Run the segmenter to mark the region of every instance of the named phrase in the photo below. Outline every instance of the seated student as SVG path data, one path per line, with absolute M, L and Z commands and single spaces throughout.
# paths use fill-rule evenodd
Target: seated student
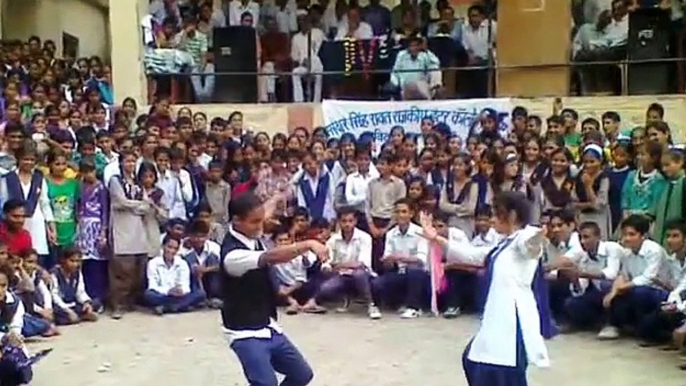
M 148 261 L 147 266 L 147 279 L 148 287 L 144 293 L 144 300 L 147 305 L 153 308 L 154 314 L 161 315 L 168 313 L 187 312 L 204 302 L 205 296 L 202 290 L 191 288 L 191 273 L 188 263 L 177 254 L 180 246 L 180 240 L 168 236 L 164 241 L 162 254 Z
M 668 342 L 672 337 L 674 330 L 682 324 L 685 318 L 686 304 L 683 299 L 686 289 L 686 225 L 679 221 L 672 221 L 665 225 L 667 249 L 669 253 L 663 264 L 662 270 L 665 275 L 666 282 L 655 282 L 664 289 L 670 292 L 666 301 L 659 308 L 640 321 L 637 333 L 644 341 L 641 346 L 648 346 Z
M 296 241 L 301 241 L 307 238 L 307 233 L 309 229 L 310 223 L 310 217 L 308 209 L 304 207 L 297 207 L 294 212 L 291 223 L 291 234 Z
M 316 303 L 317 286 L 314 281 L 308 280 L 307 269 L 311 264 L 307 254 L 299 257 L 287 262 L 274 265 L 274 273 L 279 295 L 283 299 L 287 300 L 288 306 L 285 312 L 290 315 L 294 315 L 301 311 L 308 313 L 319 314 L 326 313 L 326 309 Z M 281 226 L 272 232 L 272 237 L 276 246 L 291 245 L 294 241 L 292 234 L 287 226 Z M 301 307 L 299 299 L 304 301 L 305 304 Z
M 4 244 L 8 253 L 18 255 L 26 250 L 32 249 L 32 239 L 30 234 L 24 227 L 26 215 L 25 206 L 25 202 L 18 199 L 9 199 L 4 203 L 2 220 L 0 222 L 0 243 Z
M 599 339 L 608 340 L 619 338 L 619 327 L 637 327 L 640 321 L 651 312 L 660 307 L 661 303 L 667 299 L 669 293 L 655 283 L 665 280 L 660 277 L 661 268 L 666 258 L 666 251 L 657 243 L 649 239 L 650 224 L 648 219 L 641 215 L 629 215 L 621 224 L 622 244 L 626 249 L 622 264 L 621 272 L 614 281 L 610 292 L 603 298 L 603 307 L 610 312 L 610 325 L 604 328 L 598 335 Z
M 176 218 L 171 218 L 165 225 L 165 232 L 161 234 L 160 239 L 160 243 L 162 246 L 167 238 L 173 238 L 179 240 L 183 239 L 185 235 L 186 229 L 186 221 L 182 219 Z
M 22 335 L 26 337 L 42 336 L 47 337 L 58 335 L 57 329 L 53 323 L 54 317 L 52 310 L 52 295 L 45 282 L 44 277 L 38 264 L 38 253 L 34 250 L 29 250 L 24 252 L 21 257 L 14 255 L 10 257 L 9 264 L 15 272 L 15 279 L 13 284 L 14 292 L 22 301 L 25 311 Z
M 565 301 L 564 307 L 566 319 L 569 323 L 569 327 L 582 329 L 593 328 L 596 324 L 604 321 L 603 297 L 608 293 L 612 282 L 619 273 L 622 258 L 625 252 L 623 247 L 617 243 L 602 240 L 600 230 L 596 223 L 586 222 L 580 224 L 578 232 L 582 249 L 571 250 L 564 255 L 573 265 L 559 269 L 572 279 L 570 284 L 572 296 Z
M 355 207 L 342 207 L 338 213 L 338 219 L 339 231 L 334 233 L 326 242 L 329 251 L 330 261 L 322 265 L 322 271 L 332 273 L 321 285 L 319 289 L 318 299 L 330 299 L 341 295 L 347 300 L 352 294 L 361 298 L 367 306 L 368 316 L 372 319 L 380 319 L 382 315 L 375 303 L 372 296 L 371 283 L 372 271 L 371 267 L 372 239 L 370 235 L 357 227 L 357 213 Z M 349 301 L 345 300 L 345 309 L 349 305 Z
M 18 363 L 21 359 L 26 349 L 23 342 L 24 338 L 22 335 L 23 323 L 25 310 L 23 305 L 19 298 L 9 290 L 10 283 L 13 279 L 13 273 L 10 266 L 0 266 L 0 384 L 5 385 L 24 385 L 31 381 L 31 371 L 22 371 Z
M 197 214 L 196 219 L 205 223 L 206 223 L 209 229 L 208 239 L 214 242 L 219 244 L 222 242 L 226 232 L 225 227 L 221 224 L 213 220 L 213 212 L 211 207 L 206 201 L 201 201 L 197 208 Z
M 75 324 L 81 321 L 88 321 L 93 322 L 98 319 L 96 312 L 101 306 L 92 301 L 86 291 L 82 273 L 80 269 L 81 263 L 81 254 L 77 248 L 69 247 L 63 250 L 60 257 L 58 265 L 52 271 L 52 293 L 55 322 L 59 325 Z
M 430 288 L 430 277 L 428 271 L 428 242 L 420 236 L 421 232 L 421 227 L 411 222 L 414 212 L 411 201 L 406 197 L 395 202 L 395 215 L 396 225 L 387 232 L 382 262 L 388 271 L 383 275 L 373 282 L 374 293 L 387 304 L 392 303 L 396 300 L 401 300 L 404 310 L 400 316 L 405 319 L 419 318 Z
M 219 265 L 220 246 L 215 242 L 208 239 L 209 227 L 207 223 L 200 220 L 196 220 L 189 225 L 187 231 L 188 237 L 180 249 L 178 254 L 188 263 L 191 273 L 191 289 L 194 291 L 202 291 L 206 294 L 210 307 L 217 308 L 221 306 L 220 293 L 221 289 L 218 275 Z
M 470 244 L 477 247 L 488 246 L 494 246 L 498 243 L 500 236 L 491 226 L 491 209 L 489 205 L 482 205 L 476 209 L 475 214 L 474 234 Z
M 576 219 L 573 212 L 566 210 L 554 210 L 549 213 L 548 238 L 548 242 L 545 249 L 543 258 L 544 270 L 546 274 L 546 278 L 549 282 L 550 303 L 550 308 L 554 316 L 561 320 L 565 317 L 564 305 L 567 298 L 571 297 L 570 286 L 570 280 L 564 271 L 562 273 L 557 269 L 570 262 L 567 259 L 563 258 L 564 254 L 580 250 L 581 246 L 579 239 L 579 234 L 575 231 L 576 223 Z
M 443 296 L 445 310 L 443 316 L 448 319 L 455 318 L 468 308 L 476 306 L 476 298 L 478 283 L 478 278 L 477 274 L 482 267 L 459 263 L 445 263 L 444 268 L 444 273 L 446 280 L 447 287 Z M 441 236 L 449 240 L 468 240 L 467 236 L 461 229 L 454 227 L 448 227 L 449 219 L 449 215 L 444 212 L 436 211 L 433 216 L 433 222 L 434 226 Z M 441 255 L 443 262 L 447 261 L 446 251 L 442 251 Z

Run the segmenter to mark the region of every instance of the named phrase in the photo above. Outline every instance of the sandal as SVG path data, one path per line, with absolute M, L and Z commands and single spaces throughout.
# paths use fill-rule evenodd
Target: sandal
M 286 312 L 287 315 L 296 315 L 300 312 L 299 307 L 295 306 L 296 305 L 292 305 L 287 307 L 285 312 Z
M 303 309 L 304 312 L 310 314 L 323 314 L 327 313 L 327 309 L 321 306 L 317 305 L 313 306 L 310 306 Z

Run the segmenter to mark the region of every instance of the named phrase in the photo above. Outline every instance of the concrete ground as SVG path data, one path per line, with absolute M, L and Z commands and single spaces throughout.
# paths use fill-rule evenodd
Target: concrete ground
M 246 386 L 237 360 L 224 341 L 219 328 L 219 314 L 216 310 L 160 317 L 144 314 L 129 314 L 117 322 L 105 317 L 97 323 L 63 328 L 63 336 L 48 341 L 30 344 L 30 348 L 54 347 L 54 351 L 35 367 L 34 386 L 146 386 L 150 385 L 171 386 Z M 402 320 L 396 315 L 387 313 L 381 321 L 371 321 L 361 314 L 281 316 L 280 320 L 287 333 L 309 360 L 315 372 L 314 386 L 466 386 L 461 367 L 461 352 L 479 324 L 475 317 L 464 316 L 452 321 L 427 316 L 416 320 Z M 686 386 L 686 373 L 677 369 L 678 360 L 675 353 L 637 347 L 636 341 L 597 342 L 591 334 L 577 334 L 558 337 L 548 344 L 553 364 L 549 369 L 531 369 L 530 386 L 578 386 L 600 384 L 611 386 Z

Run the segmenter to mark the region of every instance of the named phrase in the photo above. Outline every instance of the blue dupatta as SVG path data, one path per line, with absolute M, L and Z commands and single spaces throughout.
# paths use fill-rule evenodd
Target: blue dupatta
M 325 173 L 319 177 L 317 185 L 316 193 L 312 191 L 312 187 L 304 172 L 298 183 L 300 189 L 303 195 L 306 205 L 309 210 L 311 218 L 323 218 L 326 201 L 330 186 L 330 180 L 329 173 Z
M 35 170 L 32 175 L 28 195 L 25 197 L 19 177 L 17 172 L 8 173 L 5 177 L 8 193 L 8 200 L 11 199 L 21 200 L 25 206 L 25 215 L 28 219 L 33 216 L 38 204 L 43 182 L 43 175 L 40 171 Z

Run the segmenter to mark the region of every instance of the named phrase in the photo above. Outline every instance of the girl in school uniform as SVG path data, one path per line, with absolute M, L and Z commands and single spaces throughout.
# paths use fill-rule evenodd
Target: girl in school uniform
M 637 169 L 630 171 L 622 188 L 621 197 L 622 220 L 623 219 L 633 214 L 648 215 L 650 213 L 653 203 L 657 201 L 668 184 L 662 173 L 658 170 L 661 165 L 662 148 L 659 143 L 649 142 L 639 148 L 636 155 L 637 163 Z
M 306 153 L 303 157 L 303 174 L 298 180 L 296 188 L 296 193 L 298 205 L 310 209 L 310 217 L 315 218 L 325 218 L 330 221 L 335 218 L 335 212 L 333 206 L 333 195 L 334 191 L 333 184 L 330 173 L 324 172 L 321 167 L 314 154 L 310 153 Z
M 490 204 L 494 195 L 492 187 L 490 183 L 495 166 L 499 161 L 499 157 L 494 150 L 485 149 L 485 150 L 479 152 L 478 160 L 473 158 L 473 164 L 477 165 L 477 172 L 472 176 L 471 180 L 478 188 L 476 208 Z
M 83 262 L 82 269 L 86 290 L 90 297 L 104 303 L 108 289 L 107 239 L 109 222 L 109 205 L 106 187 L 96 177 L 96 172 L 93 162 L 84 159 L 80 164 L 81 185 L 78 206 L 78 229 L 77 244 L 83 255 Z
M 473 183 L 470 176 L 472 167 L 470 156 L 464 152 L 453 158 L 453 160 L 450 173 L 446 181 L 445 188 L 441 190 L 441 195 L 439 201 L 439 209 L 449 215 L 448 223 L 450 227 L 459 229 L 469 235 L 474 234 L 474 214 L 477 207 L 478 195 L 479 193 L 477 184 Z
M 425 195 L 426 184 L 424 178 L 417 176 L 413 176 L 407 184 L 407 197 L 412 201 L 417 209 L 421 205 L 421 201 Z
M 543 161 L 541 149 L 541 145 L 538 138 L 534 137 L 526 141 L 524 147 L 524 160 L 521 166 L 522 176 L 524 181 L 534 186 L 539 182 L 541 178 L 547 174 L 549 167 L 549 163 Z
M 537 188 L 536 199 L 541 213 L 557 210 L 569 209 L 572 205 L 572 191 L 574 187 L 574 182 L 570 175 L 570 167 L 573 157 L 570 151 L 564 147 L 560 147 L 552 152 L 550 159 L 550 172 L 541 179 Z
M 586 146 L 581 154 L 583 162 L 583 168 L 580 174 L 576 177 L 575 186 L 572 195 L 574 206 L 579 212 L 579 222 L 592 222 L 597 223 L 601 231 L 601 238 L 607 240 L 611 233 L 611 224 L 610 211 L 608 206 L 609 200 L 609 180 L 606 174 L 602 169 L 603 157 L 603 150 L 599 145 L 592 144 Z
M 526 370 L 529 363 L 542 367 L 549 367 L 549 358 L 541 331 L 541 322 L 534 289 L 534 279 L 541 268 L 540 258 L 544 248 L 544 237 L 542 228 L 528 226 L 531 211 L 529 202 L 523 194 L 516 192 L 502 192 L 494 198 L 494 229 L 504 237 L 495 247 L 478 248 L 471 245 L 467 239 L 456 241 L 439 236 L 428 215 L 422 217 L 423 236 L 441 246 L 446 246 L 449 251 L 448 258 L 466 263 L 486 266 L 488 280 L 486 301 L 480 329 L 465 350 L 463 357 L 463 367 L 469 386 L 527 386 Z
M 653 205 L 650 213 L 654 220 L 652 234 L 652 239 L 663 245 L 665 241 L 666 234 L 664 225 L 673 220 L 685 221 L 686 217 L 686 204 L 683 202 L 685 197 L 684 192 L 686 189 L 684 173 L 684 154 L 679 150 L 671 150 L 662 155 L 662 172 L 667 182 L 664 190 L 658 199 Z
M 41 257 L 41 265 L 49 269 L 52 265 L 49 258 L 49 243 L 55 243 L 55 228 L 53 214 L 48 195 L 47 183 L 42 173 L 36 169 L 37 154 L 34 147 L 26 146 L 19 149 L 16 154 L 17 162 L 17 169 L 7 174 L 0 182 L 0 196 L 8 200 L 13 199 L 20 200 L 25 203 L 25 218 L 24 227 L 30 234 L 33 247 Z
M 616 142 L 611 150 L 611 154 L 613 162 L 613 167 L 608 171 L 609 185 L 609 200 L 611 215 L 611 231 L 614 233 L 622 219 L 622 191 L 626 181 L 631 171 L 631 160 L 629 150 L 629 144 L 625 141 Z

